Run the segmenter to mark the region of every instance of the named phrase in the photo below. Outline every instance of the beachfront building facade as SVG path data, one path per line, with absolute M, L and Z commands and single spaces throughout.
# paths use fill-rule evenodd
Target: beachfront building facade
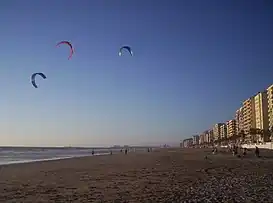
M 203 133 L 199 135 L 199 144 L 201 145 L 205 143 L 205 134 Z
M 227 126 L 224 122 L 220 127 L 220 139 L 223 140 L 227 138 Z
M 250 129 L 255 129 L 256 125 L 255 112 L 255 102 L 254 97 L 251 97 L 249 98 L 243 102 L 243 128 L 245 135 L 245 140 L 247 141 L 251 141 Z
M 199 143 L 199 135 L 193 135 L 193 145 L 198 145 Z
M 214 142 L 214 138 L 213 129 L 210 129 L 209 132 L 210 139 L 209 137 L 210 141 L 208 142 L 213 143 Z
M 235 137 L 231 140 L 236 140 L 236 143 L 242 143 L 246 142 L 250 143 L 261 142 L 273 141 L 273 83 L 265 91 L 259 92 L 253 96 L 250 97 L 242 102 L 242 106 L 238 109 L 236 111 L 234 119 L 230 120 L 225 123 L 217 123 L 213 126 L 212 130 L 206 131 L 199 136 L 199 144 L 211 143 L 216 144 L 220 141 L 222 145 L 225 138 L 230 138 Z
M 184 140 L 180 141 L 180 148 L 181 148 L 185 147 L 183 145 L 184 141 L 182 141 Z
M 236 127 L 236 133 L 237 135 L 241 133 L 243 130 L 244 125 L 243 118 L 243 107 L 241 107 L 237 110 L 236 111 L 235 115 Z
M 187 138 L 189 139 L 184 139 L 183 142 L 182 146 L 184 147 L 182 148 L 188 148 L 193 146 L 193 139 L 191 138 Z
M 267 93 L 265 90 L 264 92 L 260 92 L 256 95 L 255 95 L 254 99 L 255 103 L 255 120 L 256 128 L 259 129 L 264 130 L 268 130 L 268 104 Z
M 210 142 L 209 131 L 208 130 L 204 132 L 204 142 L 208 144 Z
M 184 148 L 184 141 L 183 139 L 180 143 L 180 147 L 183 148 Z
M 272 131 L 273 127 L 273 84 L 271 85 L 267 88 L 267 93 L 268 109 L 268 125 L 269 129 L 271 129 Z
M 214 140 L 216 141 L 221 139 L 220 128 L 223 124 L 224 126 L 224 123 L 218 123 L 216 124 L 215 124 L 213 128 L 213 132 Z
M 237 120 L 233 119 L 231 120 L 230 120 L 226 122 L 227 134 L 227 138 L 230 138 L 236 135 L 237 134 L 236 130 L 237 132 L 236 127 L 237 127 L 236 125 L 236 121 Z

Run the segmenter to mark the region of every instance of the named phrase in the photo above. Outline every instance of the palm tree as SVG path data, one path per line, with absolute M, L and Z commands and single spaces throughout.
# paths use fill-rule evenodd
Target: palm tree
M 251 142 L 254 143 L 258 141 L 257 136 L 258 135 L 262 134 L 261 133 L 261 130 L 256 128 L 251 128 L 249 133 L 251 137 Z
M 240 131 L 236 137 L 240 139 L 243 144 L 245 141 L 245 134 L 244 130 L 240 130 Z
M 260 141 L 265 142 L 269 140 L 270 135 L 270 131 L 269 130 L 261 129 L 256 129 L 258 128 L 254 129 L 252 133 L 253 133 L 255 137 L 257 142 Z M 259 139 L 256 138 L 259 137 Z

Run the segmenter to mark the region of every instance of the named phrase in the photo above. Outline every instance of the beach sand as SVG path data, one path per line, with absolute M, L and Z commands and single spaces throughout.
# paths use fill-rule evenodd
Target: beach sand
M 29 202 L 33 203 L 38 202 L 82 202 L 134 202 L 138 203 L 143 202 L 206 202 L 205 199 L 211 199 L 207 202 L 273 202 L 273 196 L 272 192 L 273 186 L 273 151 L 261 151 L 261 155 L 266 155 L 266 157 L 260 158 L 255 158 L 252 151 L 244 160 L 233 156 L 230 153 L 220 152 L 216 155 L 212 155 L 209 149 L 162 149 L 157 151 L 122 154 L 122 153 L 105 156 L 86 157 L 61 160 L 30 163 L 1 166 L 0 177 L 0 202 Z M 208 159 L 203 158 L 207 153 Z

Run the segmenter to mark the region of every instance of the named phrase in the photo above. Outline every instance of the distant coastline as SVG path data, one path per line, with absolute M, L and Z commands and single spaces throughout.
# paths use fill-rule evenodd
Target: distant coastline
M 56 149 L 73 149 L 77 150 L 82 149 L 95 149 L 93 150 L 100 149 L 114 149 L 131 148 L 159 148 L 159 146 L 119 146 L 115 145 L 117 146 L 105 147 L 91 147 L 93 146 L 87 147 L 81 147 L 65 146 L 61 147 L 61 146 L 52 147 L 48 147 L 32 146 L 0 146 L 0 150 L 3 149 L 49 149 L 47 150 Z

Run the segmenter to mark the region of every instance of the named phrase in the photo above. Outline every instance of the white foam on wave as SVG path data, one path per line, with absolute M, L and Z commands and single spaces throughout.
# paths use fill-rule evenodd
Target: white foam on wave
M 0 165 L 9 165 L 13 164 L 28 163 L 37 162 L 48 161 L 59 160 L 75 158 L 83 157 L 96 156 L 108 155 L 111 153 L 96 153 L 98 154 L 90 155 L 75 155 L 59 157 L 46 158 L 42 159 L 32 159 L 26 160 L 10 161 L 0 161 Z

